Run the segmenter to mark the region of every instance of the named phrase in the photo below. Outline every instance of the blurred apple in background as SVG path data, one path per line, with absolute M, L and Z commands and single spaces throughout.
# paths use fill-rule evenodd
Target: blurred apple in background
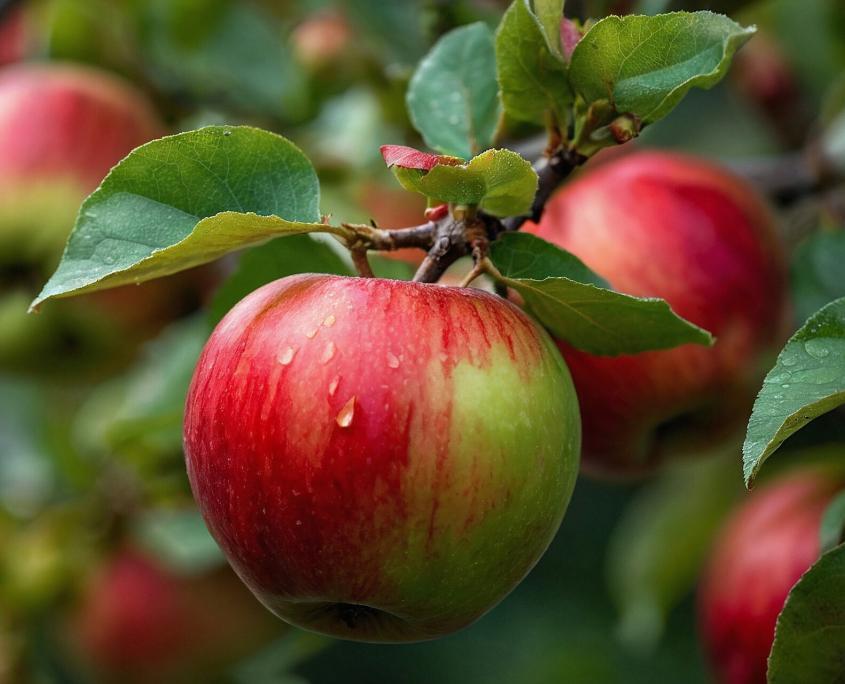
M 37 316 L 26 316 L 26 306 L 55 267 L 83 199 L 98 186 L 113 165 L 138 146 L 165 133 L 165 127 L 143 93 L 107 72 L 75 65 L 27 63 L 0 68 L 0 366 L 22 369 L 56 370 L 56 365 L 71 366 L 87 353 L 101 364 L 109 353 L 130 351 L 132 337 L 147 338 L 168 320 L 194 307 L 211 280 L 208 268 L 140 286 L 131 286 L 52 306 Z
M 354 37 L 352 28 L 344 16 L 337 10 L 323 10 L 314 13 L 304 19 L 294 30 L 290 39 L 296 58 L 307 68 L 314 71 L 342 67 Z
M 275 619 L 249 592 L 227 566 L 196 574 L 179 573 L 139 549 L 130 546 L 118 549 L 87 577 L 62 633 L 66 648 L 77 661 L 94 675 L 97 682 L 150 683 L 162 684 L 207 681 L 206 677 L 218 676 L 230 665 L 259 648 L 284 629 L 284 624 Z
M 663 459 L 682 449 L 689 451 L 744 425 L 768 358 L 768 351 L 777 349 L 785 323 L 786 280 L 785 267 L 773 219 L 763 202 L 745 182 L 709 162 L 692 157 L 658 152 L 640 152 L 603 163 L 567 184 L 550 202 L 539 225 L 529 225 L 526 229 L 577 255 L 621 293 L 664 298 L 679 315 L 710 331 L 718 340 L 712 348 L 688 345 L 669 350 L 614 357 L 596 356 L 559 344 L 572 374 L 579 397 L 584 427 L 583 468 L 590 473 L 615 477 L 634 476 L 652 471 Z
M 792 587 L 820 555 L 820 525 L 825 510 L 832 499 L 845 485 L 843 475 L 823 469 L 804 468 L 784 475 L 754 492 L 739 506 L 717 538 L 699 592 L 699 619 L 703 639 L 719 682 L 726 684 L 763 684 L 766 680 L 767 659 L 774 639 L 776 620 Z
M 14 7 L 3 14 L 0 23 L 0 66 L 21 60 L 26 54 L 29 46 L 30 38 L 27 23 L 27 19 L 23 7 Z

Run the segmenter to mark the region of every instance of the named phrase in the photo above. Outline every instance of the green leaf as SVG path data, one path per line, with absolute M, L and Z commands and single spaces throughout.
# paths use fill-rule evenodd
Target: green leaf
M 194 316 L 171 325 L 144 347 L 142 355 L 126 373 L 110 382 L 99 385 L 77 412 L 75 430 L 76 441 L 85 452 L 119 455 L 121 459 L 144 463 L 150 459 L 157 462 L 176 454 L 181 456 L 182 420 L 187 390 L 199 355 L 211 331 L 211 326 L 203 316 Z
M 815 418 L 845 403 L 845 297 L 829 304 L 812 316 L 807 321 L 789 341 L 779 355 L 774 367 L 768 374 L 755 402 L 743 447 L 743 467 L 746 485 L 750 487 L 764 462 L 786 439 Z
M 608 99 L 616 112 L 637 115 L 644 124 L 657 121 L 671 111 L 692 87 L 710 88 L 723 78 L 737 49 L 749 39 L 756 29 L 743 27 L 724 16 L 705 11 L 691 13 L 678 12 L 655 16 L 609 16 L 596 23 L 575 47 L 570 64 L 570 78 L 573 89 L 587 104 Z
M 422 135 L 428 146 L 445 154 L 469 158 L 491 146 L 499 117 L 498 85 L 496 79 L 495 56 L 492 31 L 486 24 L 479 22 L 455 29 L 442 37 L 419 65 L 410 82 L 407 94 L 407 107 L 414 126 Z
M 561 250 L 556 256 L 553 247 L 539 239 L 529 240 L 508 238 L 492 243 L 491 259 L 502 276 L 503 282 L 521 295 L 530 313 L 556 336 L 589 353 L 608 355 L 629 354 L 645 351 L 670 348 L 687 343 L 710 345 L 713 341 L 710 334 L 676 315 L 664 300 L 652 298 L 637 298 L 597 286 L 591 282 L 595 277 L 585 266 Z M 550 276 L 539 269 L 549 267 L 551 273 L 569 272 L 568 276 Z M 538 255 L 533 263 L 527 251 L 533 251 Z M 574 277 L 584 278 L 588 282 L 578 282 Z
M 645 650 L 655 647 L 662 635 L 669 613 L 693 588 L 716 531 L 742 491 L 736 460 L 737 445 L 731 444 L 722 453 L 700 454 L 694 459 L 672 464 L 652 482 L 639 491 L 623 514 L 610 540 L 606 562 L 609 590 L 620 613 L 619 634 L 626 644 Z
M 534 10 L 548 47 L 550 51 L 554 56 L 563 61 L 563 56 L 561 48 L 561 23 L 563 19 L 564 0 L 533 0 Z
M 502 272 L 507 272 L 512 278 L 527 278 L 541 280 L 548 277 L 565 277 L 578 282 L 591 284 L 604 288 L 609 288 L 609 283 L 591 270 L 575 255 L 543 239 L 528 233 L 514 232 L 504 234 L 491 245 L 491 256 Z
M 845 296 L 845 270 L 842 265 L 845 261 L 845 230 L 821 231 L 811 236 L 796 249 L 791 263 L 791 285 L 793 306 L 796 320 L 798 325 L 802 324 L 809 316 L 834 299 Z
M 344 275 L 352 275 L 352 271 L 340 255 L 327 244 L 323 244 L 305 235 L 291 237 L 283 241 L 274 241 L 246 252 L 240 258 L 237 269 L 216 292 L 210 307 L 209 316 L 212 323 L 216 324 L 236 304 L 249 293 L 270 282 L 289 275 L 308 272 Z
M 382 0 L 345 0 L 344 4 L 347 9 L 344 13 L 353 23 L 364 44 L 379 51 L 384 62 L 397 61 L 405 65 L 416 63 L 424 53 L 426 46 L 425 22 L 426 4 L 417 2 L 386 2 Z
M 228 104 L 239 112 L 249 112 L 298 120 L 306 113 L 308 91 L 304 74 L 282 37 L 283 29 L 279 20 L 255 4 L 226 0 L 152 0 L 135 4 L 139 17 L 139 46 L 148 65 L 146 72 L 162 89 L 184 98 L 186 94 L 212 104 Z
M 842 655 L 845 650 L 845 593 L 841 590 L 845 583 L 845 546 L 838 546 L 825 554 L 806 572 L 792 589 L 778 618 L 773 646 L 769 658 L 767 681 L 771 684 L 828 684 L 841 681 L 843 672 Z
M 48 299 L 153 279 L 217 259 L 227 253 L 283 235 L 312 232 L 343 232 L 340 228 L 321 225 L 319 221 L 319 184 L 312 165 L 300 150 L 283 137 L 251 127 L 214 127 L 163 138 L 136 149 L 110 172 L 99 188 L 84 202 L 58 268 L 32 305 L 33 309 Z
M 529 0 L 514 0 L 504 15 L 496 34 L 496 53 L 497 73 L 504 110 L 514 119 L 542 125 L 546 123 L 550 111 L 560 125 L 565 126 L 570 117 L 569 112 L 572 96 L 565 66 L 550 50 L 543 28 L 529 6 Z
M 158 509 L 145 512 L 133 520 L 133 533 L 142 543 L 149 550 L 169 567 L 181 572 L 190 573 L 199 573 L 221 565 L 223 561 L 223 555 L 216 543 L 209 533 L 200 513 L 194 509 Z
M 837 546 L 842 543 L 845 532 L 845 492 L 840 492 L 829 504 L 823 516 L 819 532 L 820 547 L 823 552 L 827 551 Z
M 514 151 L 502 149 L 493 149 L 478 155 L 465 164 L 457 165 L 436 164 L 429 172 L 395 166 L 391 168 L 399 181 L 406 189 L 418 192 L 439 203 L 446 202 L 458 204 L 477 205 L 491 215 L 502 217 L 524 214 L 530 211 L 537 190 L 538 178 L 531 164 Z

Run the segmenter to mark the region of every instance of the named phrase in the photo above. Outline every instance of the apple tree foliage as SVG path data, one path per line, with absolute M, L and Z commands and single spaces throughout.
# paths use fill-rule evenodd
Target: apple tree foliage
M 720 15 L 704 12 L 605 19 L 586 29 L 562 18 L 562 3 L 516 1 L 509 9 L 495 32 L 480 23 L 458 28 L 442 37 L 416 69 L 406 99 L 413 123 L 439 155 L 429 155 L 428 166 L 388 159 L 402 187 L 424 194 L 432 205 L 444 202 L 499 220 L 531 214 L 538 195 L 538 172 L 515 151 L 494 147 L 501 116 L 545 125 L 560 149 L 577 156 L 578 164 L 595 151 L 637 134 L 640 128 L 665 116 L 692 86 L 709 87 L 723 76 L 736 49 L 754 32 Z M 84 203 L 60 265 L 33 304 L 34 309 L 50 299 L 148 280 L 218 259 L 227 253 L 267 243 L 276 237 L 325 233 L 350 246 L 361 237 L 347 224 L 334 225 L 320 217 L 320 185 L 310 161 L 293 143 L 273 133 L 242 126 L 214 126 L 157 140 L 138 149 L 117 166 Z M 539 239 L 507 235 L 491 251 L 497 279 L 521 293 L 534 316 L 577 347 L 604 354 L 630 353 L 688 343 L 711 344 L 710 335 L 675 315 L 665 302 L 616 294 L 572 256 Z M 562 24 L 581 37 L 574 48 L 560 44 Z M 313 241 L 314 252 L 330 250 L 327 244 Z M 524 111 L 528 101 L 537 111 Z
M 530 313 L 556 335 L 580 349 L 607 355 L 627 354 L 688 344 L 712 344 L 711 335 L 675 314 L 664 300 L 618 294 L 575 256 L 539 238 L 517 232 L 520 221 L 542 212 L 545 160 L 530 160 L 503 146 L 503 131 L 513 122 L 546 128 L 550 152 L 574 167 L 602 149 L 624 143 L 669 114 L 691 88 L 711 88 L 726 74 L 734 54 L 755 31 L 712 12 L 677 12 L 663 15 L 611 17 L 583 24 L 563 17 L 564 0 L 514 0 L 495 29 L 483 22 L 462 26 L 444 35 L 420 61 L 409 83 L 406 99 L 409 116 L 431 153 L 393 146 L 384 156 L 402 188 L 423 195 L 432 207 L 446 203 L 455 217 L 467 211 L 493 226 L 487 272 L 497 282 L 518 292 Z M 118 164 L 83 205 L 58 268 L 33 303 L 33 310 L 51 300 L 166 276 L 244 250 L 237 269 L 215 295 L 211 317 L 218 320 L 240 298 L 264 282 L 260 274 L 273 270 L 278 276 L 303 270 L 351 274 L 350 262 L 335 247 L 378 249 L 359 228 L 321 215 L 320 183 L 312 163 L 294 143 L 276 134 L 246 126 L 211 126 L 147 143 Z M 762 464 L 783 440 L 816 416 L 841 404 L 845 398 L 845 302 L 839 299 L 812 316 L 787 345 L 765 382 L 753 414 L 744 451 L 746 480 L 750 483 Z M 160 63 L 188 72 L 209 62 L 181 60 L 175 45 L 152 43 L 147 47 Z M 150 416 L 130 398 L 113 439 L 144 429 Z M 370 28 L 388 27 L 392 6 L 360 0 L 355 3 L 379 18 Z M 670 504 L 690 517 L 712 503 L 684 497 Z M 806 301 L 817 301 L 833 288 L 822 279 Z M 788 610 L 802 616 L 800 591 L 788 602 Z M 401 59 L 411 62 L 418 56 L 412 40 Z M 184 334 L 204 336 L 206 322 Z M 242 18 L 223 23 L 236 34 Z M 826 562 L 818 583 L 834 575 Z M 780 636 L 774 655 L 793 639 Z M 160 21 L 178 21 L 159 7 Z M 274 53 L 267 69 L 286 61 Z M 656 598 L 657 611 L 671 599 Z M 797 618 L 789 629 L 798 630 L 803 621 Z M 235 40 L 223 32 L 218 41 Z

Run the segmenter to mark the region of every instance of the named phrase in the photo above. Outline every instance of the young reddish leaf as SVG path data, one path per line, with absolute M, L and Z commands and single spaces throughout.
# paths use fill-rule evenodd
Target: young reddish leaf
M 560 38 L 562 51 L 566 61 L 568 62 L 571 60 L 572 54 L 576 46 L 583 36 L 582 30 L 575 21 L 567 18 L 562 18 L 560 25 Z
M 423 152 L 411 147 L 399 145 L 383 145 L 380 149 L 383 158 L 388 167 L 398 166 L 403 168 L 416 169 L 425 171 L 429 171 L 440 162 L 440 155 Z

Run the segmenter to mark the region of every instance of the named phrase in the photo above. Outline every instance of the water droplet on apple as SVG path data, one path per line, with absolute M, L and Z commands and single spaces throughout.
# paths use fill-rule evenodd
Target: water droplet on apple
M 398 368 L 400 364 L 399 358 L 389 351 L 387 354 L 387 365 L 391 368 Z
M 353 395 L 340 410 L 336 418 L 337 425 L 342 428 L 346 428 L 351 425 L 354 417 L 355 403 L 355 396 Z
M 449 357 L 447 353 L 443 352 L 442 352 L 440 353 L 439 354 L 439 359 L 441 363 L 445 363 L 448 359 Z
M 314 338 L 318 331 L 317 327 L 314 328 L 306 332 L 306 336 L 309 340 L 310 339 Z
M 288 346 L 278 355 L 277 359 L 280 364 L 285 365 L 289 365 L 292 361 L 295 355 L 297 350 L 295 348 Z
M 328 389 L 329 393 L 329 396 L 334 396 L 339 384 L 340 380 L 340 376 L 336 376 L 331 382 Z
M 302 525 L 302 521 L 300 520 L 296 520 L 295 524 L 298 526 L 300 526 Z
M 323 324 L 326 327 L 330 327 L 335 324 L 336 319 L 334 315 L 330 314 L 324 319 Z
M 325 364 L 332 359 L 335 353 L 335 345 L 333 341 L 329 341 L 325 348 L 321 358 L 321 363 Z

